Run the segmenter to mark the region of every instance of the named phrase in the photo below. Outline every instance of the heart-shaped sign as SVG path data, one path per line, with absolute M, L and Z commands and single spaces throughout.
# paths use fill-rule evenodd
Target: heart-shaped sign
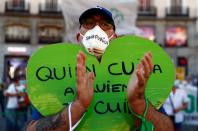
M 175 75 L 174 72 L 174 65 L 169 57 L 158 44 L 142 38 L 133 36 L 124 36 L 112 41 L 106 50 L 100 62 L 94 57 L 86 53 L 84 48 L 79 45 L 73 44 L 66 44 L 68 43 L 50 45 L 40 49 L 32 55 L 28 63 L 27 73 L 28 93 L 31 101 L 40 113 L 45 116 L 57 113 L 64 108 L 67 103 L 73 101 L 75 97 L 76 81 L 76 57 L 79 51 L 80 50 L 87 54 L 86 66 L 87 64 L 87 71 L 93 71 L 96 77 L 94 83 L 94 98 L 91 105 L 86 113 L 85 117 L 78 127 L 78 129 L 76 129 L 93 131 L 98 130 L 130 130 L 133 120 L 131 117 L 128 107 L 127 97 L 127 85 L 132 73 L 143 56 L 145 52 L 151 51 L 153 58 L 154 68 L 152 74 L 148 80 L 145 95 L 156 108 L 160 107 L 168 96 L 171 90 L 174 80 Z

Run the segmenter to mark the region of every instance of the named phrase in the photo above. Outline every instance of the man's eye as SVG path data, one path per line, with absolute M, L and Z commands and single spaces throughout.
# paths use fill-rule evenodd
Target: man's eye
M 86 22 L 85 21 L 84 26 L 89 27 L 94 25 L 95 23 L 91 21 L 87 21 L 89 22 Z
M 100 25 L 103 26 L 108 26 L 108 23 L 104 22 L 100 22 Z
M 110 24 L 106 22 L 101 22 L 100 25 L 102 28 L 107 29 L 111 28 L 111 24 Z
M 85 24 L 90 25 L 94 25 L 94 22 L 88 22 Z

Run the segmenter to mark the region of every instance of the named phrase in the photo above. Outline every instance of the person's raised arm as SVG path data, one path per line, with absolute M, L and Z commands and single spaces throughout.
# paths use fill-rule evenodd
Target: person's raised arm
M 81 52 L 79 52 L 79 54 L 77 56 L 77 67 L 76 80 L 77 78 L 76 85 L 76 91 L 77 95 L 75 101 L 72 103 L 71 108 L 72 124 L 74 125 L 82 116 L 91 103 L 93 96 L 94 91 L 93 90 L 94 76 L 93 72 L 89 73 L 86 73 L 85 61 L 86 59 L 85 55 Z M 69 126 L 68 109 L 66 108 L 64 108 L 61 112 L 55 115 L 45 117 L 39 120 L 35 121 L 31 121 L 28 125 L 26 129 L 28 131 L 46 131 L 50 130 L 59 131 L 65 131 L 69 130 Z
M 132 110 L 132 111 L 141 116 L 142 117 L 146 107 L 145 96 L 145 89 L 147 81 L 153 69 L 152 58 L 151 53 L 146 53 L 143 58 L 142 58 L 140 63 L 137 68 L 132 75 L 130 81 L 129 79 L 128 88 L 128 97 L 129 105 Z M 165 115 L 159 112 L 149 103 L 148 110 L 146 116 L 146 118 L 147 120 L 152 122 L 154 126 L 154 131 L 173 131 L 173 125 L 170 119 Z M 136 124 L 139 128 L 140 126 L 140 121 L 137 117 L 136 119 Z M 132 117 L 135 117 L 133 114 Z

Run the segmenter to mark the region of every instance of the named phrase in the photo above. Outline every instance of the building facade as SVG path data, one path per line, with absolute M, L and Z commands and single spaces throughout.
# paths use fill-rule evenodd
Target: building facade
M 60 7 L 60 0 L 1 0 L 0 3 L 0 70 L 0 78 L 7 82 L 16 74 L 25 74 L 25 69 L 28 59 L 35 50 L 47 44 L 67 41 L 65 37 L 66 36 L 64 19 Z M 137 25 L 142 31 L 142 36 L 155 41 L 171 56 L 177 68 L 178 72 L 185 73 L 185 75 L 198 75 L 198 44 L 197 40 L 198 24 L 197 18 L 198 10 L 198 0 L 138 0 L 139 4 L 138 11 Z
M 12 78 L 16 75 L 24 75 L 27 64 L 28 59 L 35 50 L 45 45 L 52 43 L 56 43 L 63 42 L 65 34 L 64 29 L 64 20 L 59 4 L 57 0 L 46 0 L 42 1 L 38 0 L 31 1 L 25 0 L 2 0 L 0 3 L 0 35 L 0 78 L 4 80 L 8 84 Z
M 197 68 L 198 61 L 197 57 L 198 53 L 197 30 L 198 32 L 197 25 L 197 17 L 198 5 L 197 7 L 198 1 L 196 0 L 143 0 L 139 0 L 139 6 L 138 8 L 139 12 L 138 17 L 137 24 L 145 33 L 149 39 L 153 40 L 160 44 L 162 48 L 164 48 L 169 55 L 170 55 L 174 62 L 177 70 L 177 74 L 181 77 L 192 75 L 198 75 L 198 66 Z

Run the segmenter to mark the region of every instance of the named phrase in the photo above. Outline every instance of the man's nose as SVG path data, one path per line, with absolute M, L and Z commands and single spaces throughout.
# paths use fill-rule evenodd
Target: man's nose
M 97 25 L 100 26 L 100 24 L 101 23 L 97 22 L 95 24 L 96 27 Z

